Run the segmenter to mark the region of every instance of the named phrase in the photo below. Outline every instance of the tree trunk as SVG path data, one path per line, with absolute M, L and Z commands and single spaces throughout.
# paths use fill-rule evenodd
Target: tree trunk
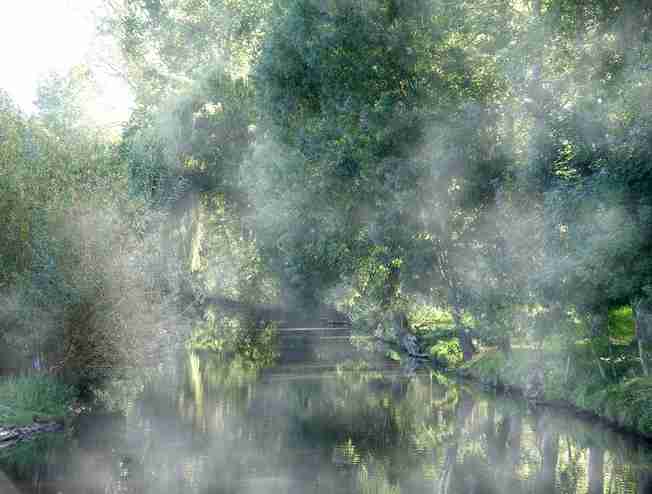
M 641 362 L 642 369 L 645 376 L 649 376 L 649 368 L 647 364 L 647 359 L 642 340 L 639 337 L 637 340 L 639 353 L 639 357 Z
M 564 384 L 565 386 L 568 384 L 568 380 L 570 371 L 571 357 L 570 352 L 567 357 L 564 376 Z
M 591 348 L 594 354 L 599 372 L 602 378 L 606 380 L 607 376 L 599 355 L 595 348 L 594 342 L 597 341 L 603 340 L 608 337 L 608 311 L 606 307 L 591 311 L 588 318 L 591 342 Z
M 644 375 L 649 376 L 650 372 L 648 358 L 648 352 L 650 344 L 652 341 L 652 304 L 649 298 L 639 298 L 631 305 L 634 313 L 635 329 L 635 334 L 637 342 L 641 364 Z
M 400 267 L 399 267 L 392 263 L 389 267 L 389 273 L 385 281 L 385 285 L 383 289 L 383 296 L 381 302 L 381 309 L 386 310 L 390 309 L 392 304 L 397 297 L 400 287 Z
M 622 5 L 621 16 L 622 16 L 621 47 L 624 62 L 626 69 L 630 67 L 634 59 L 633 53 L 635 32 L 634 34 L 635 16 L 637 15 L 637 11 L 636 7 L 631 0 L 625 0 Z
M 511 344 L 511 339 L 509 334 L 505 334 L 500 337 L 499 343 L 499 347 L 502 352 L 508 357 L 510 357 L 512 349 Z
M 471 360 L 476 352 L 476 349 L 471 336 L 467 328 L 460 328 L 458 336 L 459 343 L 462 350 L 463 355 L 463 359 L 466 363 Z
M 400 310 L 396 310 L 393 306 L 400 289 L 400 268 L 392 263 L 389 268 L 389 273 L 386 280 L 383 292 L 383 298 L 381 302 L 381 308 L 383 312 L 382 318 L 390 315 L 395 335 L 399 345 L 403 349 L 412 357 L 418 357 L 423 358 L 427 356 L 420 351 L 416 337 L 410 332 L 408 318 L 404 311 Z
M 533 33 L 537 42 L 537 52 L 532 55 L 533 61 L 531 67 L 531 77 L 529 91 L 529 95 L 532 101 L 532 111 L 535 121 L 535 126 L 530 144 L 529 155 L 528 157 L 531 162 L 537 160 L 541 135 L 545 127 L 545 123 L 544 108 L 542 103 L 543 91 L 542 85 L 543 57 L 542 53 L 544 41 L 543 22 L 541 8 L 541 0 L 533 0 L 532 5 L 532 14 L 535 19 L 536 25 L 536 31 Z
M 476 352 L 475 346 L 473 342 L 471 334 L 468 328 L 463 325 L 462 318 L 462 310 L 457 291 L 455 288 L 451 288 L 451 293 L 449 297 L 452 298 L 451 303 L 451 308 L 452 316 L 458 337 L 458 342 L 462 351 L 464 362 L 470 361 Z
M 476 351 L 470 334 L 467 328 L 465 328 L 462 322 L 463 307 L 457 278 L 449 257 L 450 246 L 448 242 L 448 229 L 443 222 L 439 225 L 436 221 L 429 224 L 424 224 L 424 229 L 434 233 L 436 248 L 436 262 L 442 279 L 445 283 L 447 292 L 448 305 L 451 311 L 454 324 L 458 337 L 458 342 L 462 351 L 464 362 L 468 361 L 472 358 Z
M 393 314 L 393 326 L 400 346 L 407 352 L 410 357 L 425 358 L 427 356 L 421 352 L 416 338 L 409 330 L 409 325 L 407 317 L 404 311 L 398 311 Z
M 584 43 L 585 21 L 585 8 L 583 0 L 576 0 L 575 25 L 576 43 L 576 47 L 578 51 L 582 49 Z

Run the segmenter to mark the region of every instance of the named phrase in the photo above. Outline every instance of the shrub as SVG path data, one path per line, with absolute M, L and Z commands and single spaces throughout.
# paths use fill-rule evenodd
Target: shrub
M 73 387 L 65 384 L 51 376 L 43 375 L 28 376 L 4 378 L 0 380 L 0 424 L 21 424 L 31 422 L 34 414 L 63 416 L 67 413 L 69 405 L 77 395 L 77 390 Z
M 463 355 L 458 341 L 453 339 L 449 339 L 445 340 L 441 340 L 431 347 L 429 353 L 442 365 L 447 368 L 453 368 L 459 366 L 463 361 Z

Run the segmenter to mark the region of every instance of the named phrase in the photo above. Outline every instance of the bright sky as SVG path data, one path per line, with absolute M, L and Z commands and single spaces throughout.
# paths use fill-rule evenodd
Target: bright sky
M 109 75 L 108 70 L 99 69 L 104 49 L 96 38 L 93 13 L 102 0 L 3 0 L 0 12 L 0 87 L 8 92 L 24 111 L 32 113 L 38 80 L 52 70 L 64 74 L 75 65 L 85 62 L 92 67 L 101 90 L 101 96 L 89 110 L 96 121 L 102 124 L 112 124 L 125 120 L 128 116 L 131 100 L 127 86 L 117 78 Z

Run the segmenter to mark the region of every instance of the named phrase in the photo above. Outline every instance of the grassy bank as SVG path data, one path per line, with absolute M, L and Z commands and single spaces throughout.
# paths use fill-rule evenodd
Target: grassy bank
M 543 402 L 569 406 L 583 412 L 587 412 L 633 432 L 652 438 L 652 378 L 648 377 L 632 376 L 627 373 L 609 375 L 605 381 L 595 371 L 591 372 L 591 360 L 583 356 L 581 350 L 568 354 L 552 351 L 545 352 L 539 361 L 543 369 Z M 497 349 L 488 349 L 476 356 L 473 360 L 461 367 L 462 374 L 480 381 L 488 386 L 501 387 L 521 391 L 525 389 L 529 373 L 533 363 L 533 352 L 528 349 L 514 349 L 509 359 Z
M 42 375 L 0 378 L 0 426 L 21 425 L 32 423 L 35 414 L 41 417 L 63 417 L 69 412 L 70 406 L 76 396 L 76 392 L 74 388 L 63 383 L 50 376 Z

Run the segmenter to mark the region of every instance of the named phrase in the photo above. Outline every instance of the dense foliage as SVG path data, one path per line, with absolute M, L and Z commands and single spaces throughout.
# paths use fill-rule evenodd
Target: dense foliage
M 100 28 L 121 46 L 125 73 L 135 93 L 137 105 L 116 143 L 85 120 L 79 97 L 89 86 L 87 70 L 45 80 L 39 92 L 37 114 L 27 118 L 6 95 L 0 96 L 0 264 L 2 349 L 78 372 L 139 362 L 166 343 L 171 329 L 205 301 L 222 297 L 255 303 L 280 302 L 313 310 L 329 301 L 350 314 L 358 331 L 385 339 L 441 332 L 443 342 L 428 340 L 447 361 L 457 347 L 468 360 L 479 345 L 496 345 L 509 354 L 513 338 L 531 348 L 554 343 L 565 356 L 584 339 L 601 380 L 648 372 L 652 340 L 652 49 L 652 7 L 645 1 L 555 0 L 485 0 L 469 2 L 379 0 L 318 2 L 303 0 L 120 1 L 110 1 Z M 221 340 L 213 312 L 199 331 Z M 449 324 L 429 324 L 427 313 L 435 308 L 449 316 Z

